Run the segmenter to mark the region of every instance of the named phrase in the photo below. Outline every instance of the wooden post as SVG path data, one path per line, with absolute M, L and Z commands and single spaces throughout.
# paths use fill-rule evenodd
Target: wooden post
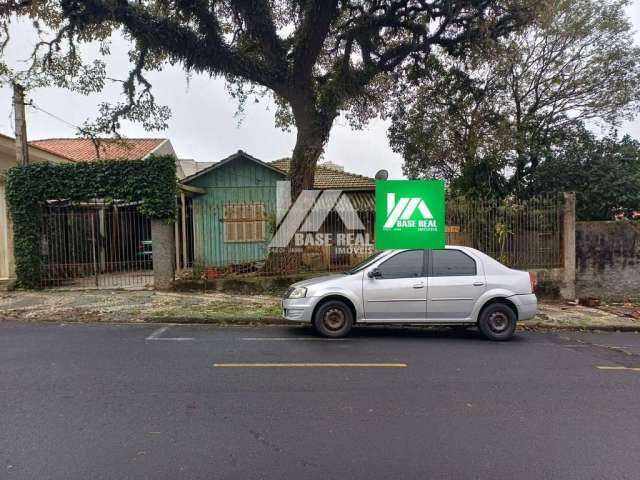
M 114 204 L 113 208 L 112 221 L 112 228 L 111 251 L 110 260 L 114 268 L 119 268 L 118 262 L 122 259 L 119 258 L 120 247 L 119 234 L 120 234 L 119 229 L 118 206 Z
M 92 261 L 94 269 L 95 275 L 95 286 L 98 287 L 99 285 L 99 268 L 97 258 L 97 251 L 98 245 L 97 245 L 95 228 L 96 218 L 95 213 L 91 212 L 89 215 L 91 222 L 92 251 Z
M 174 223 L 175 253 L 175 259 L 176 271 L 180 271 L 181 270 L 180 261 L 180 248 L 179 225 L 177 219 Z
M 187 236 L 186 227 L 187 226 L 186 217 L 186 195 L 181 191 L 181 208 L 182 236 L 181 246 L 182 248 L 182 264 L 183 268 L 186 268 L 188 263 Z
M 16 157 L 19 165 L 29 165 L 29 156 L 27 138 L 26 124 L 25 105 L 24 88 L 20 85 L 14 82 L 13 85 L 13 97 L 15 116 L 15 127 Z
M 106 248 L 105 235 L 106 237 L 106 229 L 105 208 L 103 205 L 98 212 L 98 254 L 100 273 L 106 273 L 107 269 Z

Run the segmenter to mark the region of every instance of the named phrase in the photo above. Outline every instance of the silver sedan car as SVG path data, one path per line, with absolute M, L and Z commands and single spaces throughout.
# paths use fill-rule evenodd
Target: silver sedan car
M 453 246 L 440 250 L 395 250 L 378 252 L 351 270 L 344 273 L 310 279 L 293 284 L 287 291 L 282 303 L 284 319 L 310 322 L 318 333 L 327 337 L 342 337 L 348 334 L 354 324 L 409 324 L 442 325 L 466 327 L 476 325 L 484 336 L 492 340 L 508 340 L 514 333 L 517 321 L 535 317 L 538 301 L 534 293 L 534 276 L 528 272 L 510 269 L 484 253 L 468 247 Z

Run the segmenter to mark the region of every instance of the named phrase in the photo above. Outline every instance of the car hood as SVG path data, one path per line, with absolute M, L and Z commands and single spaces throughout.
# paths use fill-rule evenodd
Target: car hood
M 345 274 L 333 274 L 324 276 L 311 278 L 293 284 L 290 286 L 294 288 L 297 287 L 308 287 L 320 284 L 324 282 L 339 278 L 344 278 Z

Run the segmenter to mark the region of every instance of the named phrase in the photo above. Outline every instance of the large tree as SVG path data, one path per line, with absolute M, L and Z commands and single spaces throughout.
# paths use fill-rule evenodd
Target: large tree
M 106 75 L 103 62 L 97 61 L 84 63 L 79 44 L 100 41 L 102 54 L 109 54 L 108 39 L 117 30 L 131 42 L 131 73 L 124 83 L 125 102 L 115 105 L 102 105 L 100 119 L 92 128 L 98 132 L 116 132 L 122 119 L 146 122 L 148 128 L 165 126 L 168 112 L 155 103 L 145 71 L 161 69 L 165 63 L 181 64 L 187 71 L 225 77 L 232 92 L 242 100 L 251 94 L 271 93 L 280 107 L 276 119 L 282 126 L 295 126 L 297 133 L 290 174 L 294 194 L 312 186 L 315 166 L 323 150 L 335 118 L 343 111 L 358 124 L 378 113 L 389 88 L 389 75 L 408 64 L 427 64 L 434 51 L 453 58 L 461 56 L 472 45 L 505 35 L 529 17 L 529 9 L 522 6 L 523 0 L 60 0 L 12 0 L 0 2 L 0 14 L 5 24 L 15 15 L 31 17 L 43 40 L 35 47 L 33 72 L 47 72 L 57 84 L 85 91 L 101 90 Z
M 582 125 L 565 130 L 558 138 L 554 150 L 548 152 L 540 166 L 531 177 L 525 193 L 529 195 L 552 191 L 576 191 L 577 202 L 576 211 L 579 220 L 612 220 L 615 213 L 621 211 L 631 217 L 632 212 L 640 210 L 640 142 L 628 136 L 620 138 L 615 130 L 603 138 L 598 138 Z
M 624 13 L 628 0 L 563 0 L 547 3 L 529 27 L 474 52 L 460 61 L 434 57 L 440 64 L 439 71 L 433 68 L 407 76 L 407 80 L 399 84 L 398 91 L 404 97 L 395 110 L 390 134 L 391 146 L 405 157 L 405 173 L 411 177 L 440 176 L 450 180 L 453 187 L 461 192 L 502 194 L 523 192 L 531 176 L 566 130 L 584 122 L 612 124 L 634 117 L 640 107 L 640 48 L 634 46 L 632 26 Z

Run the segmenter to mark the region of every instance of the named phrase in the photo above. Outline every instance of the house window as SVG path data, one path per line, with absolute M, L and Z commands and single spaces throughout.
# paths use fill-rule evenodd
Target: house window
M 224 205 L 223 219 L 224 233 L 224 242 L 232 243 L 243 242 L 254 242 L 265 241 L 266 225 L 266 218 L 265 207 L 263 203 L 252 203 L 248 204 L 228 204 Z

